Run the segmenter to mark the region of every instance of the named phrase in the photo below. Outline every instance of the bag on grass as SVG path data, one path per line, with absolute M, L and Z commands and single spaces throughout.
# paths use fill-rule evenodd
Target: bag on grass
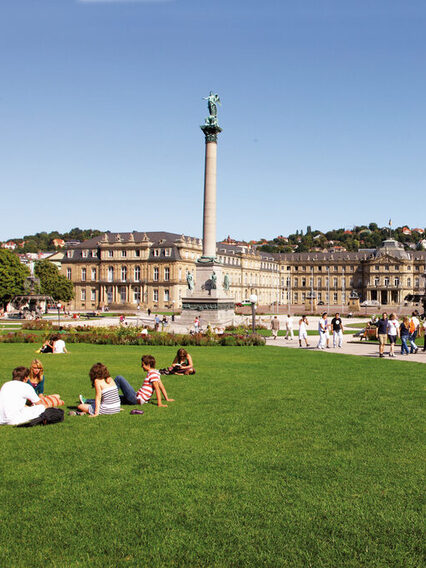
M 57 408 L 46 408 L 46 410 L 39 416 L 26 423 L 17 425 L 17 427 L 31 427 L 39 425 L 43 425 L 52 424 L 64 421 L 64 410 Z

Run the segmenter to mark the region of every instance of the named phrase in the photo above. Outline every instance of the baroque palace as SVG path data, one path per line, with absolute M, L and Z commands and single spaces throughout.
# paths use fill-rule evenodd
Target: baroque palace
M 237 304 L 257 294 L 259 305 L 307 305 L 314 300 L 321 305 L 338 308 L 347 306 L 350 297 L 394 307 L 401 305 L 408 294 L 424 294 L 426 251 L 406 251 L 400 243 L 389 238 L 380 249 L 366 249 L 356 252 L 265 253 L 249 246 L 217 243 L 217 257 L 229 278 L 231 295 Z M 53 256 L 60 261 L 62 273 L 74 283 L 75 298 L 69 307 L 76 310 L 95 310 L 103 307 L 135 309 L 139 304 L 142 308 L 180 310 L 182 297 L 186 296 L 188 271 L 196 278 L 196 262 L 202 253 L 201 239 L 165 232 L 109 233 L 81 243 Z

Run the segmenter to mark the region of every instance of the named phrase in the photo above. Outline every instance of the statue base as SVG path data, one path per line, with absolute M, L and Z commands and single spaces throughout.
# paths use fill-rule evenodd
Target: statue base
M 229 295 L 229 291 L 224 289 L 224 275 L 223 266 L 214 261 L 199 263 L 196 268 L 196 284 L 193 291 L 188 291 L 188 295 L 182 298 L 182 312 L 179 323 L 192 328 L 195 318 L 199 318 L 202 329 L 206 329 L 209 324 L 212 328 L 220 326 L 233 325 L 235 316 L 235 304 L 233 298 Z

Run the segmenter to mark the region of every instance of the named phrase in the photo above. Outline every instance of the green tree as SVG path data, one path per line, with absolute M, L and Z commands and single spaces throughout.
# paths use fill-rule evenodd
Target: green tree
M 0 301 L 4 308 L 7 304 L 14 296 L 24 292 L 24 284 L 25 280 L 29 275 L 29 269 L 19 261 L 19 257 L 8 250 L 0 249 Z
M 42 294 L 49 295 L 56 301 L 68 302 L 73 298 L 74 294 L 73 286 L 70 280 L 68 280 L 65 276 L 61 275 L 58 269 L 54 264 L 47 260 L 43 260 L 36 263 L 35 268 L 35 274 L 40 280 L 40 290 Z

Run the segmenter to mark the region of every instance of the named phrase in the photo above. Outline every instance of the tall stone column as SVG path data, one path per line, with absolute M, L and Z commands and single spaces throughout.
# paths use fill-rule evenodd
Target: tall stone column
M 217 162 L 217 137 L 222 130 L 219 126 L 217 120 L 217 105 L 220 101 L 218 95 L 211 92 L 207 98 L 209 111 L 209 116 L 201 127 L 205 137 L 204 207 L 203 216 L 203 250 L 202 255 L 198 260 L 196 270 L 195 285 L 191 274 L 187 274 L 188 289 L 182 300 L 182 315 L 179 322 L 186 325 L 191 325 L 195 317 L 201 317 L 202 328 L 209 324 L 214 325 L 224 325 L 233 323 L 234 315 L 234 301 L 229 295 L 229 275 L 224 273 L 224 268 L 216 258 L 216 184 Z
M 203 247 L 202 262 L 214 261 L 216 257 L 216 190 L 217 168 L 217 135 L 223 130 L 217 125 L 206 124 L 201 127 L 205 136 L 205 164 L 204 187 L 203 235 Z

